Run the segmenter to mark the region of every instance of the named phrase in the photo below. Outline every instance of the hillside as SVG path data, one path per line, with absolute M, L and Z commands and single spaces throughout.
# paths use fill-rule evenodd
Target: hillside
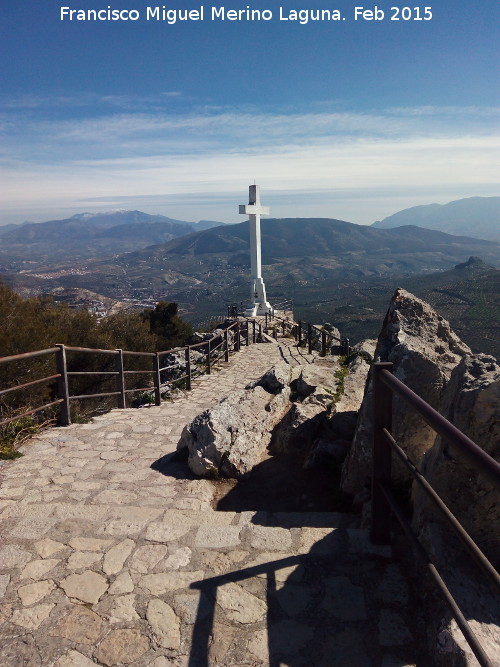
M 376 221 L 372 226 L 379 229 L 388 229 L 408 225 L 414 225 L 453 234 L 500 241 L 500 197 L 472 197 L 453 201 L 444 205 L 434 204 L 412 207 L 398 212 L 380 221 Z
M 63 220 L 53 220 L 41 223 L 25 223 L 21 225 L 8 225 L 5 229 L 0 226 L 0 235 L 2 242 L 2 254 L 0 259 L 4 258 L 43 261 L 48 257 L 55 259 L 88 259 L 127 252 L 155 244 L 165 243 L 175 238 L 222 224 L 212 221 L 203 221 L 192 223 L 173 219 L 160 215 L 151 215 L 138 211 L 116 211 L 111 213 L 95 214 L 82 213 Z
M 371 279 L 337 285 L 334 290 L 324 287 L 317 290 L 300 288 L 295 291 L 295 311 L 298 316 L 318 322 L 333 321 L 347 337 L 354 341 L 367 337 L 377 337 L 390 297 L 398 286 L 411 292 L 428 303 L 448 320 L 455 331 L 475 352 L 485 352 L 500 359 L 500 271 L 486 264 L 477 258 L 471 257 L 468 261 L 457 265 L 448 271 L 440 271 L 429 274 L 401 276 L 390 280 Z

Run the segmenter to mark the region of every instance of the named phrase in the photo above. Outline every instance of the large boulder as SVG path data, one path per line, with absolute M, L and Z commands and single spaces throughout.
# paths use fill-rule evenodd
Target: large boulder
M 392 361 L 394 374 L 408 386 L 436 409 L 441 408 L 441 395 L 455 367 L 470 350 L 451 329 L 448 322 L 427 304 L 403 289 L 397 289 L 391 300 L 376 347 L 375 361 Z M 342 489 L 353 496 L 366 488 L 371 476 L 373 419 L 372 372 L 370 370 L 352 446 L 343 468 L 342 477 Z M 394 429 L 395 438 L 417 466 L 424 454 L 434 443 L 435 433 L 417 414 L 408 408 L 407 404 L 396 396 L 393 401 Z M 394 478 L 401 481 L 409 479 L 409 473 L 398 463 L 394 467 Z
M 289 406 L 290 389 L 288 383 L 290 375 L 289 366 L 283 363 L 275 366 L 257 381 L 244 390 L 234 392 L 222 400 L 218 405 L 203 412 L 184 428 L 177 449 L 188 448 L 188 464 L 193 473 L 200 476 L 222 474 L 230 477 L 239 478 L 250 472 L 252 468 L 260 462 L 270 441 L 273 428 L 279 422 Z
M 424 456 L 421 468 L 422 473 L 484 552 L 495 564 L 500 565 L 500 490 L 472 466 L 450 445 L 438 436 L 433 446 Z M 443 396 L 443 415 L 496 460 L 500 462 L 500 367 L 492 356 L 480 355 L 465 356 L 454 370 Z M 442 563 L 449 561 L 449 555 L 439 552 L 440 541 L 429 539 L 429 532 L 435 528 L 434 523 L 443 526 L 443 516 L 428 499 L 426 493 L 416 484 L 413 495 L 414 513 L 414 526 L 420 536 L 432 551 L 435 558 Z

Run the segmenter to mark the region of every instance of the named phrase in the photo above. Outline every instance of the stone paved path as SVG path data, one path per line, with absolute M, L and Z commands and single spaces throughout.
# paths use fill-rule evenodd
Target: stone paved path
M 387 548 L 371 548 L 366 532 L 355 527 L 352 518 L 334 513 L 215 512 L 211 506 L 216 489 L 211 481 L 192 479 L 185 463 L 173 456 L 183 426 L 204 409 L 259 376 L 284 354 L 290 361 L 290 350 L 273 344 L 251 345 L 210 377 L 199 380 L 186 398 L 143 409 L 115 410 L 88 423 L 49 430 L 28 444 L 25 456 L 0 467 L 0 666 L 5 667 L 35 666 L 82 667 L 122 665 L 168 667 L 217 665 L 232 666 L 344 666 L 379 665 L 386 667 L 421 664 L 417 620 L 409 608 L 409 591 Z M 293 352 L 295 358 L 309 364 L 315 359 Z

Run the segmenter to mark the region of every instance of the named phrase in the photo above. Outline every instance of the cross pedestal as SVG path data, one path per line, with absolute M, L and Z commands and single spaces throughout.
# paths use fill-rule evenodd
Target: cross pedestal
M 272 311 L 272 307 L 267 301 L 265 285 L 261 273 L 261 249 L 260 216 L 269 214 L 269 208 L 260 204 L 260 193 L 258 185 L 249 185 L 249 201 L 248 205 L 239 205 L 239 213 L 244 214 L 249 216 L 250 228 L 250 246 L 251 268 L 251 291 L 249 300 L 244 315 L 248 317 L 259 315 L 263 315 Z

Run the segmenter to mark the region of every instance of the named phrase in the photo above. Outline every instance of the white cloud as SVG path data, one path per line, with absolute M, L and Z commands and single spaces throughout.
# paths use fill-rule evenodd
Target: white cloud
M 57 122 L 5 115 L 6 130 L 1 175 L 7 186 L 0 210 L 4 211 L 2 222 L 8 222 L 19 211 L 58 209 L 82 210 L 82 200 L 117 202 L 132 196 L 146 209 L 154 204 L 168 207 L 175 197 L 197 194 L 207 202 L 216 194 L 224 199 L 238 196 L 255 177 L 272 197 L 274 192 L 290 193 L 296 216 L 307 215 L 312 206 L 316 213 L 368 223 L 403 206 L 388 203 L 418 189 L 418 198 L 435 192 L 441 199 L 491 193 L 499 144 L 492 109 L 423 107 L 414 109 L 394 109 L 370 114 L 341 112 L 277 113 L 229 109 L 180 115 L 162 113 L 124 113 L 79 120 L 75 118 Z M 210 217 L 234 221 L 233 208 L 219 212 L 213 207 Z M 341 215 L 331 208 L 341 199 L 346 213 Z M 203 207 L 192 205 L 190 218 L 210 216 L 193 214 Z M 305 206 L 292 195 L 297 191 L 304 193 Z M 376 209 L 371 214 L 365 206 L 368 199 Z M 168 208 L 156 211 L 180 217 Z M 175 205 L 186 210 L 186 201 Z M 274 215 L 290 215 L 275 209 Z M 48 219 L 41 214 L 35 219 Z

